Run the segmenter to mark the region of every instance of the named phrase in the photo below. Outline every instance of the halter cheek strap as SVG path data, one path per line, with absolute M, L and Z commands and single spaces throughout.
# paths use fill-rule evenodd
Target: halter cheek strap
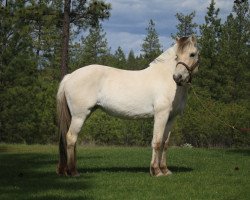
M 190 68 L 186 63 L 182 62 L 178 62 L 176 65 L 176 66 L 180 64 L 184 66 L 185 66 L 185 67 L 187 70 L 189 74 L 189 78 L 188 83 L 191 83 L 192 79 L 192 73 L 199 64 L 199 59 L 200 61 L 199 56 L 197 61 L 197 63 L 196 61 L 193 65 L 192 64 Z

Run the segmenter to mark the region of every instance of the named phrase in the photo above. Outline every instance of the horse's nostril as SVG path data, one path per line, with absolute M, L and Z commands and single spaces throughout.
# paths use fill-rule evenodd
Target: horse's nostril
M 182 77 L 182 75 L 180 74 L 176 75 L 173 75 L 173 79 L 178 82 L 178 80 L 179 82 Z

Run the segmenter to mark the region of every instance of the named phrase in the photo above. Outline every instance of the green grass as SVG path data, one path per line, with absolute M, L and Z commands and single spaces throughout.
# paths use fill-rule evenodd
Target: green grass
M 196 200 L 220 199 L 231 200 L 250 199 L 250 150 L 197 149 L 179 148 L 170 148 L 169 153 L 169 167 L 172 171 L 173 175 L 166 177 L 155 178 L 149 176 L 149 165 L 151 157 L 151 148 L 129 147 L 78 147 L 78 168 L 81 176 L 77 178 L 63 177 L 58 177 L 55 172 L 58 154 L 57 156 L 57 146 L 29 145 L 8 145 L 2 144 L 0 147 L 0 200 L 6 200 L 23 199 L 27 200 L 32 199 L 76 199 L 95 200 L 102 199 L 155 200 L 159 199 L 176 200 L 195 199 Z

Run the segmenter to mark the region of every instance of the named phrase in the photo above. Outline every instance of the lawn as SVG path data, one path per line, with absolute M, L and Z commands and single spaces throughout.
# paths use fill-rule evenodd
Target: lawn
M 78 168 L 81 176 L 76 178 L 64 177 L 58 177 L 55 172 L 57 160 L 57 147 L 48 145 L 12 145 L 0 144 L 0 200 L 6 200 L 23 199 L 27 200 L 32 199 L 72 199 L 95 200 L 103 199 L 154 200 L 160 199 L 175 200 L 196 199 L 194 200 L 209 199 L 213 200 L 220 199 L 231 200 L 250 199 L 250 150 L 214 149 L 181 148 L 173 147 L 169 149 L 169 168 L 173 171 L 173 175 L 166 177 L 161 177 L 157 178 L 149 176 L 149 165 L 151 157 L 151 149 L 139 147 L 78 147 Z

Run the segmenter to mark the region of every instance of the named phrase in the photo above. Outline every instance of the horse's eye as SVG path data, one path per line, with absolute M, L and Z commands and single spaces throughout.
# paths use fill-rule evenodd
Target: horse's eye
M 191 57 L 195 57 L 196 54 L 195 53 L 191 53 L 190 56 Z

